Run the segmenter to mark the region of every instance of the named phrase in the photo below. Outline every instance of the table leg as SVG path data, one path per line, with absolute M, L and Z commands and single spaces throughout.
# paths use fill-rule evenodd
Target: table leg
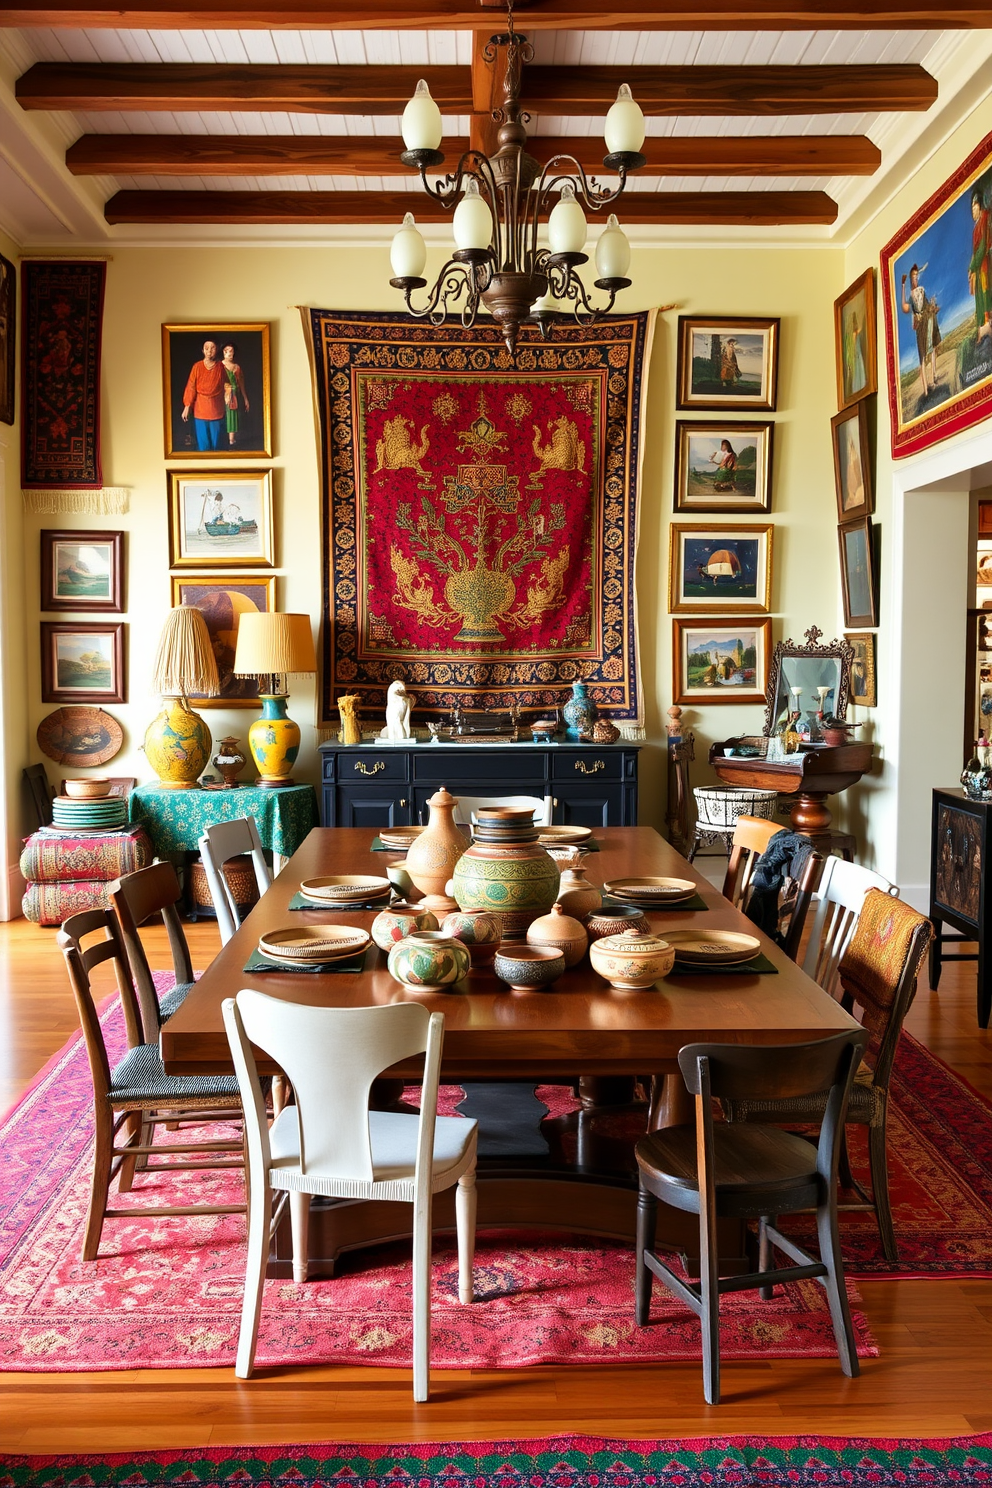
M 652 1076 L 648 1126 L 648 1132 L 679 1125 L 692 1125 L 694 1121 L 694 1105 L 680 1072 L 677 1070 L 671 1073 Z

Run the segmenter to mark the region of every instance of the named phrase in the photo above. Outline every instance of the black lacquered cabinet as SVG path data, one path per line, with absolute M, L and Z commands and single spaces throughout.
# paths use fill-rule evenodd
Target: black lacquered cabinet
M 455 796 L 494 797 L 514 795 L 553 796 L 553 822 L 594 827 L 637 825 L 637 746 L 626 742 L 608 745 L 576 744 L 445 745 L 423 744 L 377 746 L 373 741 L 347 747 L 331 742 L 322 745 L 322 817 L 324 826 L 365 826 L 373 828 L 414 823 L 427 819 L 426 801 L 443 783 Z
M 961 789 L 933 791 L 930 891 L 930 916 L 936 935 L 930 951 L 930 981 L 934 990 L 938 986 L 943 960 L 977 960 L 977 1006 L 979 1026 L 988 1028 L 992 1009 L 992 977 L 989 956 L 989 922 L 992 917 L 992 894 L 989 883 L 988 862 L 991 803 L 969 800 Z M 945 953 L 944 946 L 977 941 L 978 953 Z M 945 924 L 957 933 L 946 933 Z

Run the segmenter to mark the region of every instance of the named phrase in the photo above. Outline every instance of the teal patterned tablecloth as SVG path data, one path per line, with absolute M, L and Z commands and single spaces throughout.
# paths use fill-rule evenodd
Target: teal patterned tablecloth
M 291 856 L 319 820 L 316 793 L 310 784 L 275 789 L 243 786 L 230 790 L 211 791 L 199 788 L 176 790 L 154 785 L 139 786 L 130 796 L 130 820 L 145 825 L 158 854 L 195 852 L 206 826 L 251 815 L 255 818 L 264 847 L 284 857 Z

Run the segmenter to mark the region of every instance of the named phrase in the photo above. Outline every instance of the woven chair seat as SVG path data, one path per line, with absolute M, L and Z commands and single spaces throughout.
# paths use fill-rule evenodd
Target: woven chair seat
M 813 1094 L 799 1098 L 776 1101 L 722 1100 L 725 1116 L 729 1122 L 773 1121 L 777 1124 L 799 1122 L 816 1122 L 823 1118 L 826 1102 L 825 1094 Z M 875 1127 L 882 1125 L 885 1111 L 885 1092 L 875 1087 L 873 1073 L 869 1066 L 863 1064 L 856 1073 L 851 1090 L 846 1118 L 846 1122 Z
M 241 1110 L 237 1079 L 233 1076 L 200 1076 L 170 1075 L 166 1073 L 156 1045 L 142 1044 L 131 1049 L 114 1069 L 108 1099 L 115 1108 L 122 1109 L 132 1102 L 137 1106 L 146 1106 L 150 1100 L 160 1100 L 164 1106 L 203 1107 L 221 1106 Z
M 176 984 L 160 998 L 160 1017 L 162 1022 L 167 1021 L 169 1017 L 178 1010 L 195 986 L 195 982 L 182 982 Z

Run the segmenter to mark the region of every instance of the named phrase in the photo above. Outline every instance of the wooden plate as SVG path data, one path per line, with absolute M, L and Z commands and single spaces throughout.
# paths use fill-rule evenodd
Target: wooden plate
M 580 826 L 547 826 L 540 829 L 538 840 L 542 845 L 562 847 L 586 841 L 592 836 L 592 828 Z
M 57 763 L 74 767 L 85 767 L 105 764 L 119 753 L 123 745 L 123 730 L 117 720 L 99 707 L 78 705 L 62 707 L 47 715 L 38 726 L 36 737 L 39 746 L 46 755 Z
M 356 955 L 367 947 L 371 940 L 369 933 L 357 927 L 338 925 L 287 928 L 268 932 L 260 937 L 258 948 L 265 955 L 279 959 L 301 961 L 324 961 Z
M 738 932 L 686 930 L 665 930 L 664 937 L 676 952 L 676 959 L 695 964 L 710 963 L 716 966 L 723 964 L 742 964 L 762 954 L 759 939 Z
M 374 899 L 391 891 L 388 878 L 368 875 L 351 874 L 347 875 L 327 875 L 302 881 L 299 890 L 308 898 L 331 903 L 335 902 L 362 901 Z
M 409 847 L 424 830 L 424 826 L 416 826 L 400 827 L 389 829 L 381 829 L 378 834 L 381 842 L 385 845 L 394 846 L 405 849 Z
M 610 881 L 604 884 L 604 891 L 617 898 L 648 902 L 671 902 L 690 897 L 696 892 L 696 882 L 672 877 L 636 877 Z

